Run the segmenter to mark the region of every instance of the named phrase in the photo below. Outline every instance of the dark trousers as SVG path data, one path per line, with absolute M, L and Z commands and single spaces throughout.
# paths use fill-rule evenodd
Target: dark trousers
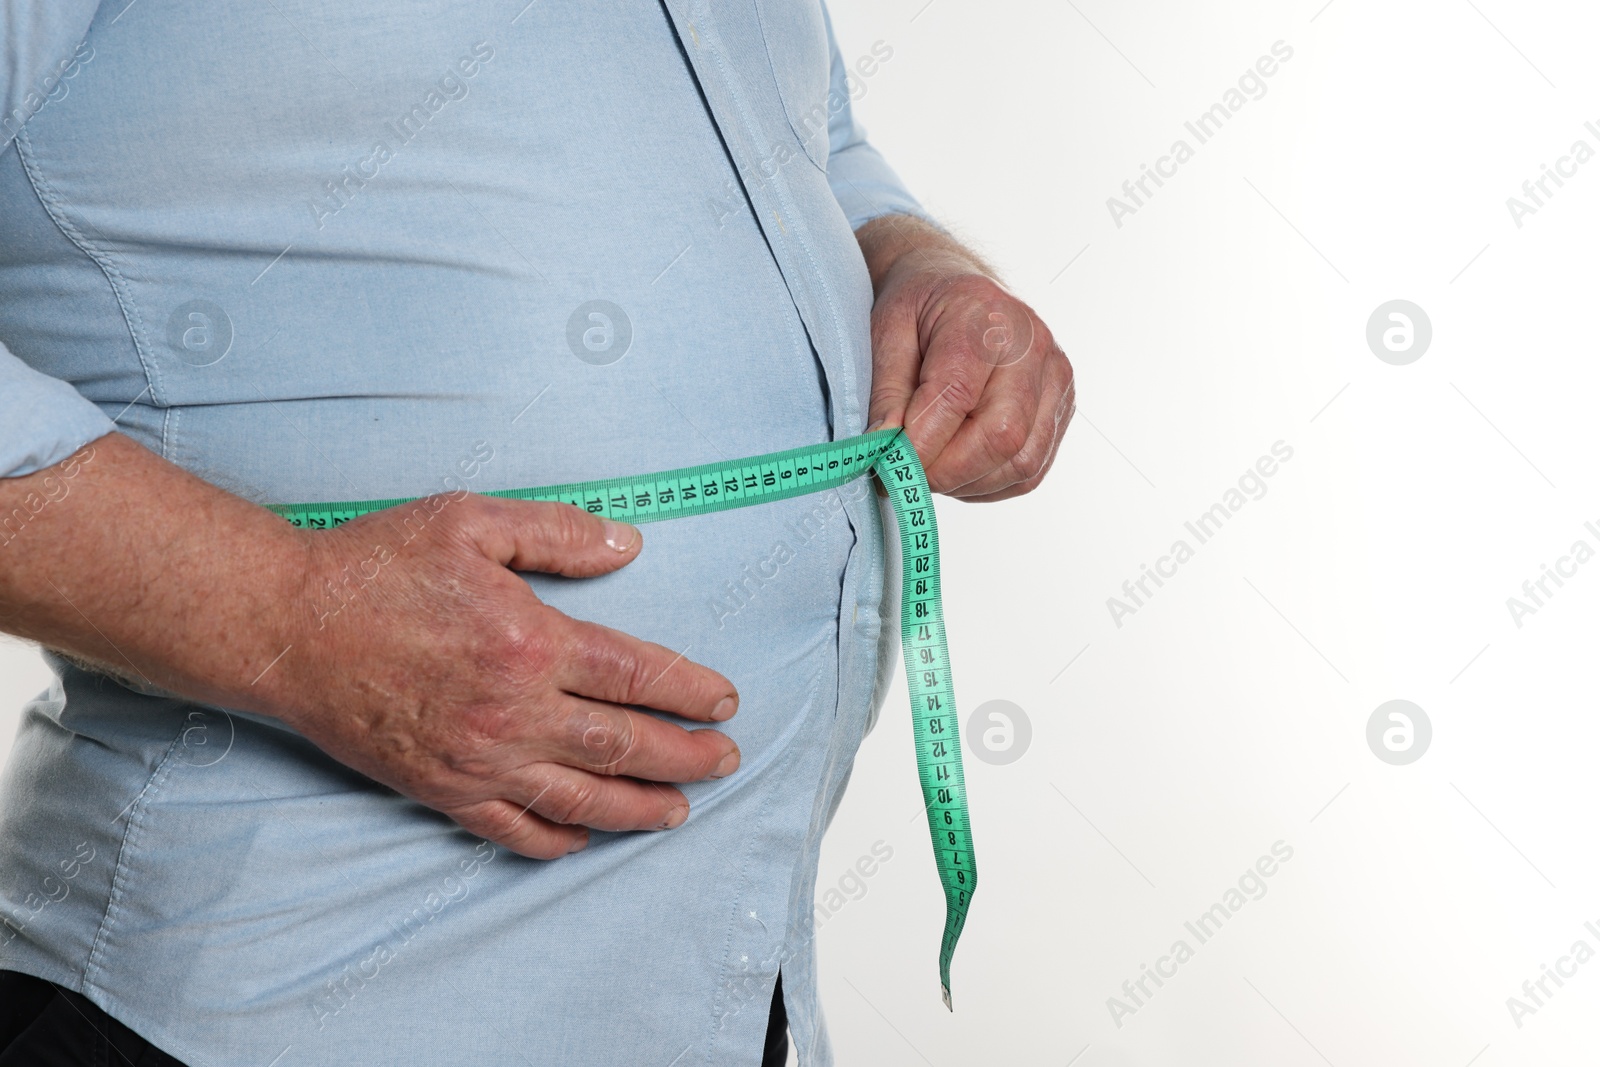
M 185 1067 L 180 1061 L 153 1046 L 80 995 L 40 979 L 15 972 L 0 970 L 0 1067 Z M 774 993 L 761 1067 L 784 1067 L 788 1049 L 786 1013 L 782 1002 L 781 975 Z
M 156 1048 L 80 995 L 34 977 L 10 971 L 0 971 L 0 1067 L 134 1067 L 185 1067 L 179 1061 Z

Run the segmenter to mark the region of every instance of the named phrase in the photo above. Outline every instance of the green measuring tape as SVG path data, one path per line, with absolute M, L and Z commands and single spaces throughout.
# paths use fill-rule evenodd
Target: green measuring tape
M 918 770 L 936 862 L 946 900 L 946 918 L 939 959 L 941 989 L 946 1007 L 951 1008 L 949 967 L 977 881 L 959 740 L 959 731 L 942 610 L 937 528 L 930 489 L 916 452 L 901 429 L 891 428 L 831 443 L 653 474 L 539 488 L 488 492 L 486 496 L 523 500 L 569 503 L 601 516 L 637 524 L 766 503 L 834 488 L 875 471 L 887 490 L 898 525 L 902 551 L 901 638 L 912 709 Z M 411 502 L 398 500 L 281 505 L 271 509 L 301 528 L 330 528 L 362 515 Z

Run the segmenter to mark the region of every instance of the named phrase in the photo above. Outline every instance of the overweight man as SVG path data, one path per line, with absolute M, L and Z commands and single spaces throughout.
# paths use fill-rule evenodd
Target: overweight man
M 832 1062 L 817 1002 L 811 916 L 819 846 L 896 661 L 880 505 L 865 480 L 829 493 L 635 529 L 566 506 L 488 498 L 482 492 L 657 471 L 846 438 L 874 425 L 904 425 L 939 493 L 995 502 L 1038 486 L 1072 413 L 1072 371 L 1043 323 L 919 207 L 853 121 L 850 101 L 893 72 L 898 41 L 840 52 L 820 0 L 633 0 L 626 2 L 355 0 L 0 0 L 0 629 L 43 645 L 54 680 L 26 709 L 0 785 L 0 1065 L 744 1065 L 783 1062 L 786 1029 L 806 1065 Z M 426 498 L 327 530 L 296 530 L 263 504 Z

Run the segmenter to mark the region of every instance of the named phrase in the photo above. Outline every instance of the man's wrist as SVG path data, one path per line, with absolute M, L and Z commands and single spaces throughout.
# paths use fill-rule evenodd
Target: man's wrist
M 34 496 L 44 501 L 5 546 L 5 566 L 0 569 L 0 629 L 37 642 L 138 686 L 269 713 L 280 701 L 263 671 L 300 632 L 310 537 L 267 512 L 206 483 L 114 432 L 92 442 L 88 460 L 76 456 L 42 472 L 0 481 L 0 515 L 15 516 Z
M 943 230 L 918 217 L 906 215 L 887 215 L 868 221 L 855 232 L 870 274 L 875 296 L 880 295 L 894 276 L 908 270 L 927 271 L 940 275 L 955 276 L 978 274 L 997 280 L 996 272 L 981 257 Z

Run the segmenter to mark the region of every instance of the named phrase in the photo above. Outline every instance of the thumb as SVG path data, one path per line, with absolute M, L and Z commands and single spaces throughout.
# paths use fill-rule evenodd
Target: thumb
M 483 518 L 475 531 L 477 542 L 487 557 L 512 570 L 552 573 L 570 577 L 591 577 L 615 571 L 637 557 L 642 545 L 642 535 L 636 526 L 604 518 L 567 503 L 537 502 L 484 498 Z
M 891 301 L 874 309 L 872 320 L 872 381 L 868 414 L 869 427 L 902 426 L 908 406 L 920 382 L 922 355 L 918 322 L 914 306 L 908 301 Z

